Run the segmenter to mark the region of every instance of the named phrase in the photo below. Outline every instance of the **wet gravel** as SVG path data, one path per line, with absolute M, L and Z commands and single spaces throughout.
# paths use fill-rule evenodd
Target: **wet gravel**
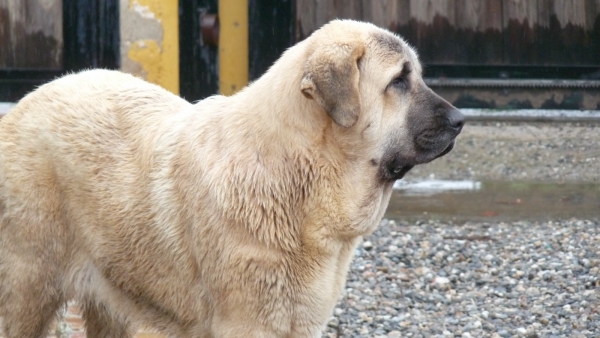
M 581 220 L 571 219 L 558 222 L 471 223 L 457 224 L 429 221 L 407 223 L 383 220 L 379 229 L 365 240 L 357 250 L 348 278 L 346 288 L 323 337 L 599 337 L 600 330 L 600 220 Z
M 418 221 L 382 220 L 380 227 L 359 246 L 348 277 L 346 288 L 322 337 L 600 337 L 600 204 L 597 219 L 577 219 L 507 222 L 497 219 L 487 222 L 454 223 L 424 216 Z M 448 155 L 429 164 L 417 167 L 405 177 L 409 180 L 438 179 L 493 181 L 560 182 L 600 182 L 600 123 L 523 123 L 469 122 L 463 131 L 454 150 Z

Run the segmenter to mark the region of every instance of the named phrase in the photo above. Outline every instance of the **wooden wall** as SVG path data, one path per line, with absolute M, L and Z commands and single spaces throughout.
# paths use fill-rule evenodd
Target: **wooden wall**
M 63 9 L 61 0 L 0 0 L 0 68 L 16 69 L 23 68 L 36 68 L 57 69 L 63 67 Z
M 600 65 L 600 0 L 297 0 L 296 29 L 296 39 L 300 40 L 328 21 L 335 18 L 352 18 L 371 22 L 400 34 L 416 47 L 424 62 L 434 64 L 489 65 L 539 65 L 543 66 L 562 65 Z

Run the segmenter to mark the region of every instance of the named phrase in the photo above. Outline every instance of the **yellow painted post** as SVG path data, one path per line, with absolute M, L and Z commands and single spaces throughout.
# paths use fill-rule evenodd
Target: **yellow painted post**
M 219 20 L 220 24 L 219 43 L 219 86 L 221 94 L 226 95 L 231 95 L 243 88 L 248 82 L 248 0 L 219 0 Z
M 164 1 L 163 28 L 163 55 L 165 62 L 164 68 L 165 75 L 163 79 L 165 88 L 177 95 L 179 95 L 180 88 L 179 69 L 179 15 L 178 0 L 170 0 Z
M 146 80 L 159 85 L 175 94 L 179 95 L 179 44 L 178 9 L 178 0 L 129 0 L 129 10 L 139 15 L 146 20 L 158 23 L 162 29 L 162 40 L 157 36 L 148 36 L 148 38 L 133 41 L 127 53 L 128 58 L 139 63 L 146 74 Z M 144 31 L 142 26 L 141 31 L 142 37 Z

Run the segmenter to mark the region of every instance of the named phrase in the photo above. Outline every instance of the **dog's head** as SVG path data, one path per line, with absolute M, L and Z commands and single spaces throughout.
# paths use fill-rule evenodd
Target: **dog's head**
M 403 40 L 394 34 L 370 24 L 347 20 L 336 20 L 324 26 L 309 37 L 306 60 L 300 89 L 306 98 L 316 101 L 336 124 L 341 133 L 352 134 L 368 144 L 373 149 L 370 164 L 379 166 L 379 177 L 384 181 L 391 181 L 402 178 L 414 165 L 426 163 L 449 152 L 464 124 L 464 116 L 454 107 L 427 87 L 422 78 L 422 68 L 415 51 Z

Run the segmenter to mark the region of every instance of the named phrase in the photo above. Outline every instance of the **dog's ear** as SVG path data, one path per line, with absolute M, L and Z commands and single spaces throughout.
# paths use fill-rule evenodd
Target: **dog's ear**
M 307 59 L 301 84 L 301 91 L 305 97 L 316 100 L 320 105 L 338 125 L 348 128 L 354 125 L 358 119 L 360 110 L 359 83 L 359 75 L 358 62 L 364 53 L 364 44 L 337 44 L 320 46 Z

